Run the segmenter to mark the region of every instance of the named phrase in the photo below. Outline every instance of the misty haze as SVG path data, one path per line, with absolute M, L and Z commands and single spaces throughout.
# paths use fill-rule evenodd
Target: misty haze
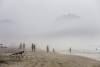
M 0 67 L 100 67 L 100 1 L 98 0 L 0 0 Z

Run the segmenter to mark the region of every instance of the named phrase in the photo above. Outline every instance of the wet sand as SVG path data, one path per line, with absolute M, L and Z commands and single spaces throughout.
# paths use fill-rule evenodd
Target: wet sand
M 72 55 L 65 55 L 59 54 L 47 53 L 40 51 L 42 52 L 37 52 L 35 53 L 30 51 L 26 51 L 28 52 L 25 52 L 24 57 L 19 61 L 15 61 L 11 62 L 11 61 L 6 64 L 1 64 L 1 66 L 0 67 L 100 67 L 100 62 L 95 60 L 94 60 L 84 57 Z

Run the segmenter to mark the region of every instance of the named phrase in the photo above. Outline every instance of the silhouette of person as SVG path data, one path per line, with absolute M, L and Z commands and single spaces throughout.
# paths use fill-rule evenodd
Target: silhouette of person
M 47 50 L 47 54 L 49 51 L 49 46 L 47 44 L 47 49 L 46 47 Z
M 72 51 L 71 47 L 69 50 L 70 54 Z
M 33 45 L 34 51 L 35 53 L 36 49 L 35 44 Z
M 53 53 L 55 53 L 55 49 L 53 47 Z
M 23 52 L 25 49 L 25 43 L 23 43 Z
M 34 50 L 34 53 L 36 49 L 35 44 L 32 43 L 32 53 Z
M 22 43 L 20 43 L 19 49 L 23 50 L 22 49 Z

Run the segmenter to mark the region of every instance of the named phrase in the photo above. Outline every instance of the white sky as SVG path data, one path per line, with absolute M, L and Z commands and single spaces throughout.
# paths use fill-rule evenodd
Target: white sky
M 35 40 L 39 40 L 39 38 L 41 42 L 46 40 L 49 42 L 44 44 L 51 44 L 51 46 L 56 48 L 59 49 L 65 49 L 70 47 L 77 48 L 89 48 L 87 47 L 91 48 L 100 47 L 100 9 L 100 1 L 98 0 L 0 0 L 0 36 L 1 42 L 8 42 L 13 41 L 11 42 L 22 41 L 31 42 Z

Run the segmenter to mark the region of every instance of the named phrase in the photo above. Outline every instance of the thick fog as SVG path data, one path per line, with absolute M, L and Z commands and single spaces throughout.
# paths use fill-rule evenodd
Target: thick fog
M 45 44 L 46 45 L 51 45 L 51 47 L 55 47 L 57 49 L 65 49 L 70 47 L 75 48 L 80 48 L 87 49 L 89 48 L 94 49 L 98 47 L 99 49 L 100 45 L 100 4 L 99 6 L 100 2 L 99 0 L 0 0 L 0 37 L 1 43 L 9 44 L 13 44 L 14 45 L 15 43 L 26 42 L 27 44 L 34 43 L 41 45 Z

